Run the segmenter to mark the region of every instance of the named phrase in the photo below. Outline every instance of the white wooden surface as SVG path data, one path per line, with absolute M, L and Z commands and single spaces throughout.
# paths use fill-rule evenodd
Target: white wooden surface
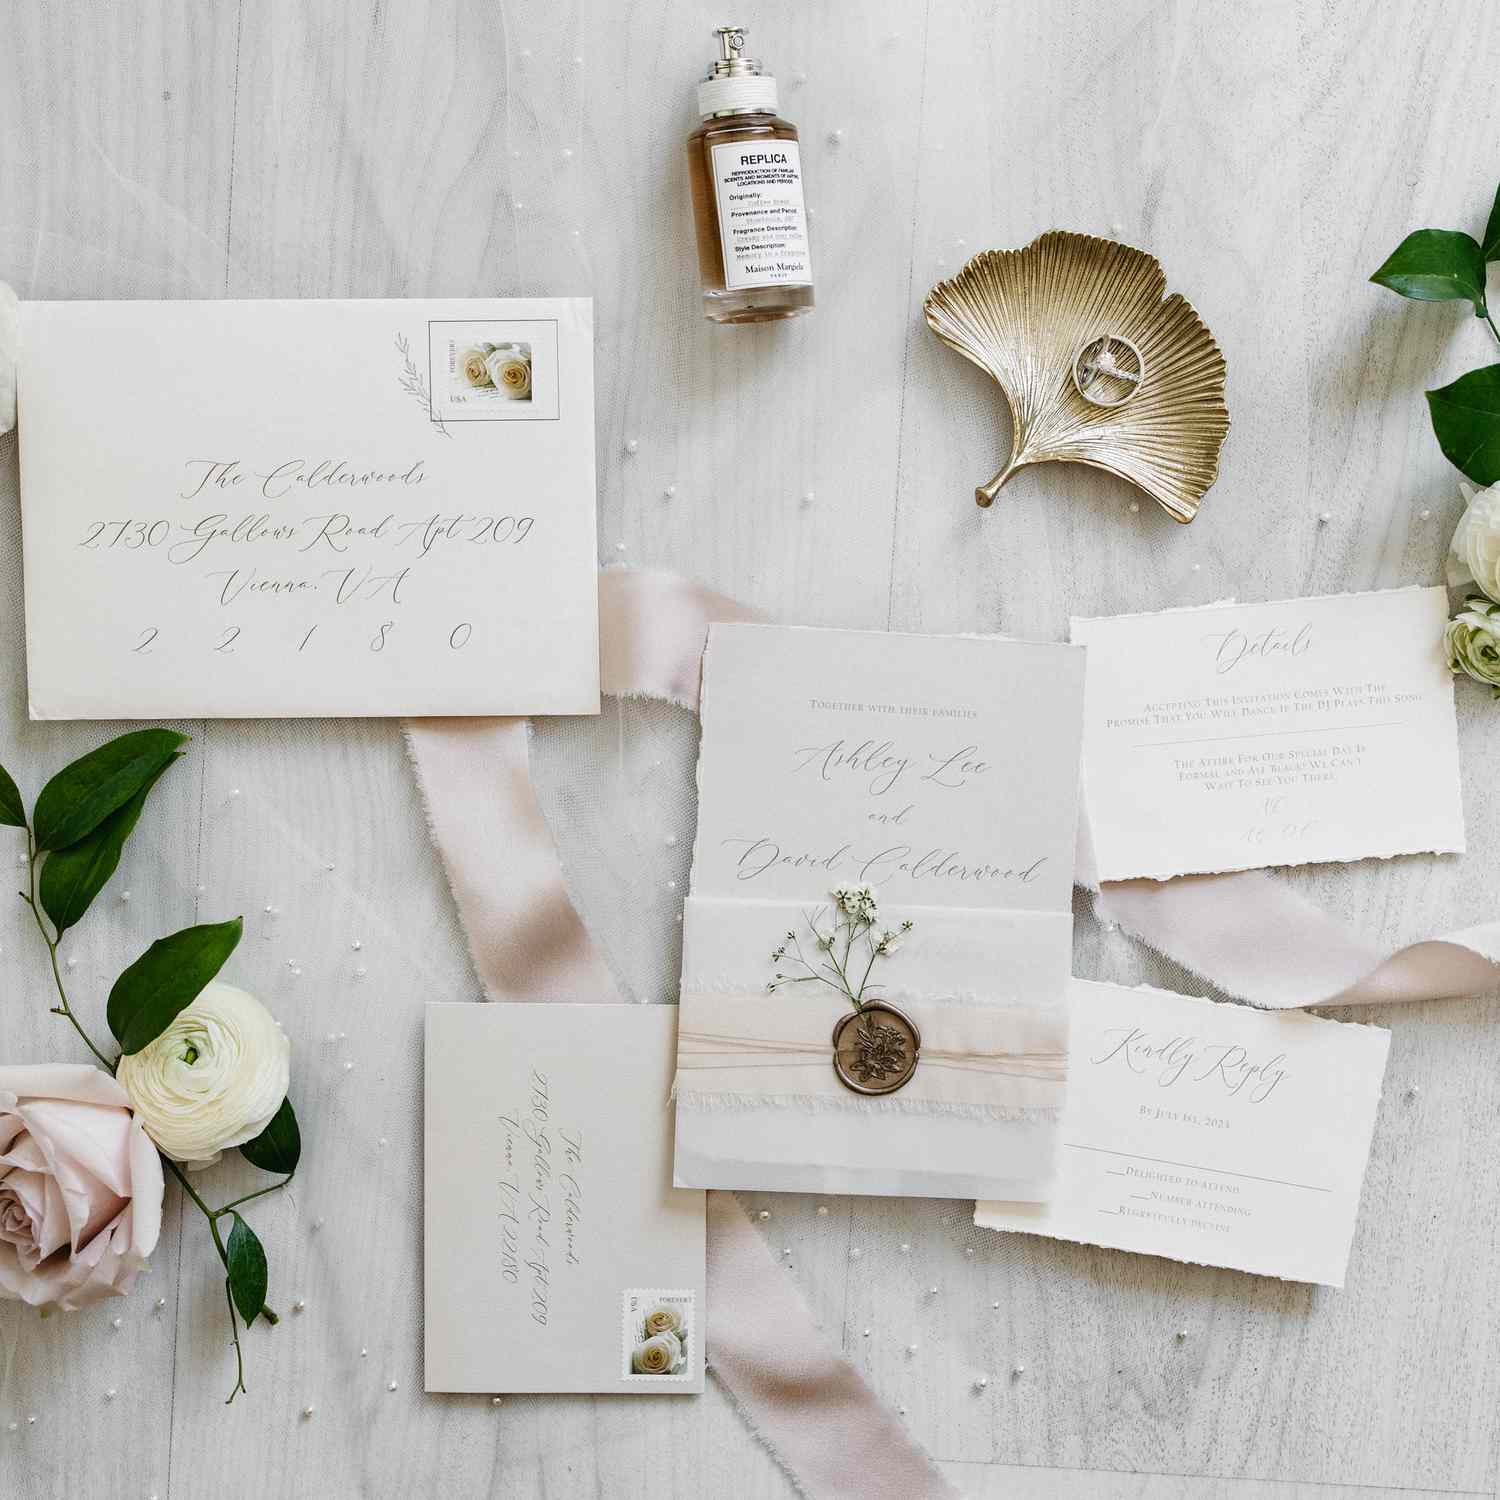
M 1420 389 L 1493 357 L 1481 327 L 1456 308 L 1405 305 L 1364 280 L 1409 227 L 1480 224 L 1496 183 L 1500 14 L 1487 2 L 1039 0 L 766 4 L 729 18 L 688 0 L 434 0 L 429 4 L 29 1 L 0 17 L 0 273 L 24 295 L 67 297 L 592 293 L 598 300 L 600 559 L 675 567 L 792 621 L 1061 636 L 1068 614 L 1433 581 L 1461 500 L 1429 432 Z M 173 1193 L 153 1273 L 127 1303 L 45 1323 L 1 1315 L 0 1491 L 23 1498 L 469 1495 L 782 1498 L 793 1491 L 715 1387 L 702 1398 L 451 1400 L 420 1395 L 419 1002 L 476 993 L 394 724 L 195 724 L 191 759 L 164 784 L 113 888 L 70 945 L 92 1015 L 114 973 L 151 938 L 202 915 L 250 914 L 236 975 L 274 1005 L 292 1032 L 308 1162 L 290 1193 L 256 1206 L 279 1305 L 309 1304 L 249 1341 L 251 1395 L 229 1409 L 220 1283 L 202 1229 Z M 768 1229 L 822 1320 L 969 1495 L 1155 1500 L 1494 1495 L 1497 1486 L 1500 1005 L 1475 999 L 1388 1014 L 1395 1041 L 1347 1290 L 1335 1293 L 1042 1241 L 970 1234 L 962 1204 L 775 1199 Z M 969 253 L 1059 226 L 1118 235 L 1157 253 L 1226 347 L 1233 423 L 1220 480 L 1194 526 L 1180 529 L 1107 477 L 1070 469 L 1026 474 L 984 515 L 968 497 L 1006 448 L 996 393 L 924 330 L 920 297 Z M 790 327 L 721 331 L 699 321 L 681 145 L 710 25 L 745 19 L 803 133 L 819 282 L 817 314 Z M 538 776 L 562 823 L 570 779 L 611 767 L 633 838 L 658 850 L 647 901 L 630 866 L 589 867 L 573 824 L 562 849 L 625 987 L 661 1000 L 675 935 L 658 835 L 689 817 L 692 726 L 634 707 L 538 738 Z M 1287 878 L 1390 943 L 1493 916 L 1500 861 L 1497 709 L 1460 688 L 1469 856 L 1302 871 Z M 28 786 L 106 730 L 25 722 L 14 439 L 0 442 L 0 756 Z M 0 1057 L 71 1057 L 18 910 L 0 912 Z M 1096 927 L 1080 907 L 1077 972 L 1202 987 Z M 945 1289 L 905 1355 L 929 1282 Z M 974 1373 L 1028 1367 L 976 1395 Z

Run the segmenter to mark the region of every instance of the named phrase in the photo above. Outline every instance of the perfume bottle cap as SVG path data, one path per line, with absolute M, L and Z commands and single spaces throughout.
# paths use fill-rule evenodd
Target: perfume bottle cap
M 762 74 L 760 62 L 744 56 L 745 28 L 741 26 L 720 26 L 713 33 L 719 38 L 720 56 L 711 65 L 706 80 L 698 86 L 699 113 L 703 117 L 744 112 L 775 112 L 779 103 L 775 78 Z

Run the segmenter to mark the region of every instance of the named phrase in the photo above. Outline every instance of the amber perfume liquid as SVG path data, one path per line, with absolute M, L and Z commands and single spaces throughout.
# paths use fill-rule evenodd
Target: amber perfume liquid
M 722 54 L 699 87 L 699 107 L 704 122 L 688 139 L 687 150 L 704 313 L 710 320 L 728 324 L 766 322 L 797 316 L 813 309 L 813 278 L 797 128 L 776 114 L 776 80 L 761 73 L 759 64 L 743 57 L 744 28 L 718 28 Z

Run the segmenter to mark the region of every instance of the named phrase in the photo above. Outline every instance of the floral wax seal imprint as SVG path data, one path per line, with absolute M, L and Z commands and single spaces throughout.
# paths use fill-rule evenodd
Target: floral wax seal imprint
M 897 1008 L 883 1001 L 870 1001 L 860 1010 L 841 1017 L 833 1030 L 833 1064 L 836 1075 L 849 1090 L 866 1095 L 885 1095 L 901 1089 L 915 1074 L 921 1047 L 920 1033 L 914 1022 Z

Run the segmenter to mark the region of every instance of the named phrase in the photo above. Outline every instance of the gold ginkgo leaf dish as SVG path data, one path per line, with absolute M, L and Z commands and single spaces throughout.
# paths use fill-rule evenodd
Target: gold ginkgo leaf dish
M 927 323 L 940 339 L 993 377 L 1007 396 L 1013 427 L 1010 461 L 974 494 L 979 506 L 990 506 L 1001 487 L 1022 467 L 1052 461 L 1076 462 L 1107 470 L 1138 486 L 1178 522 L 1190 522 L 1217 476 L 1219 455 L 1230 422 L 1224 398 L 1225 362 L 1218 345 L 1193 308 L 1179 293 L 1165 298 L 1166 278 L 1156 258 L 1127 244 L 1064 231 L 1050 231 L 1019 250 L 983 250 L 954 277 L 936 284 L 923 303 Z

